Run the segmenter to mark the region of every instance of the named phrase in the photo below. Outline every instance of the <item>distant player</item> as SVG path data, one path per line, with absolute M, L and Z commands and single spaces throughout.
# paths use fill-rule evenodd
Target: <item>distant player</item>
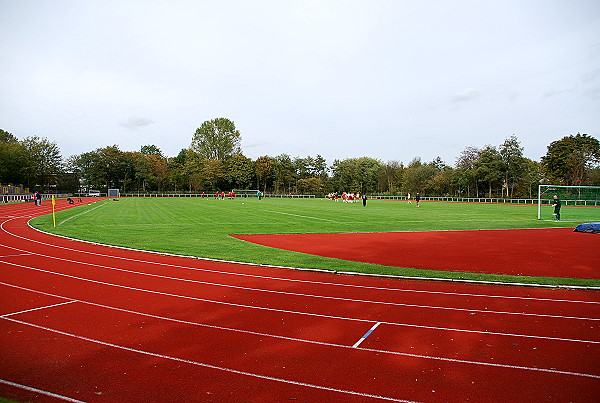
M 412 204 L 411 195 L 411 193 L 408 193 L 407 196 L 407 204 Z
M 420 200 L 421 198 L 419 193 L 416 193 L 415 200 L 416 207 L 420 207 Z
M 560 221 L 560 211 L 562 203 L 561 202 L 557 195 L 554 195 L 553 198 L 553 202 L 552 206 L 554 207 L 554 213 L 555 219 L 556 221 Z

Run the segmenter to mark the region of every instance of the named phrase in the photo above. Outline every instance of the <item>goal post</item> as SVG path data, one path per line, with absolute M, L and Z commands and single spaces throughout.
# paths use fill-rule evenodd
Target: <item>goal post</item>
M 600 186 L 574 186 L 552 185 L 538 185 L 538 220 L 541 220 L 541 209 L 542 205 L 551 205 L 554 194 L 558 196 L 562 202 L 564 206 L 590 206 L 595 207 L 600 206 Z
M 259 192 L 259 190 L 245 189 L 233 189 L 234 194 L 235 192 L 236 197 L 257 197 Z

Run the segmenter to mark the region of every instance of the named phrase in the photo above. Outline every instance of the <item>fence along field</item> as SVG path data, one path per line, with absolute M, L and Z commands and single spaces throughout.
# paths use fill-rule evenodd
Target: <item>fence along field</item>
M 600 208 L 563 206 L 563 222 L 537 220 L 537 205 L 528 205 L 422 202 L 420 209 L 404 201 L 382 200 L 368 200 L 366 208 L 360 203 L 345 203 L 321 199 L 281 199 L 267 198 L 260 201 L 254 198 L 219 199 L 209 198 L 122 198 L 118 201 L 106 200 L 57 213 L 57 227 L 53 229 L 48 215 L 31 220 L 35 228 L 58 234 L 101 243 L 146 250 L 184 255 L 280 266 L 393 275 L 530 283 L 583 285 L 600 285 L 594 280 L 543 278 L 534 278 L 462 272 L 449 272 L 392 267 L 316 256 L 264 247 L 235 239 L 229 235 L 259 234 L 279 234 L 426 231 L 572 227 L 581 222 L 600 221 Z M 543 216 L 552 219 L 552 207 L 542 206 Z

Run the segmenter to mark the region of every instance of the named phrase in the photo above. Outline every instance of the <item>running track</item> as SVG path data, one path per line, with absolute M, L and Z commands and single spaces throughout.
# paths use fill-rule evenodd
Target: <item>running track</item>
M 542 289 L 440 282 L 427 282 L 326 274 L 161 255 L 93 245 L 39 233 L 26 225 L 29 218 L 49 212 L 49 203 L 37 208 L 30 203 L 0 207 L 0 396 L 25 401 L 78 401 L 101 402 L 151 401 L 302 401 L 314 402 L 391 401 L 596 401 L 600 393 L 600 293 L 592 291 Z M 61 199 L 56 207 L 68 208 Z

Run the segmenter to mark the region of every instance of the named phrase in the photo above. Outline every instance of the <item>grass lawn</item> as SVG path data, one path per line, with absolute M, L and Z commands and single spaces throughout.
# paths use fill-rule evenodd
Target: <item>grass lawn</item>
M 212 198 L 123 198 L 118 201 L 106 200 L 58 212 L 56 216 L 57 227 L 53 229 L 51 216 L 44 216 L 33 219 L 30 224 L 35 228 L 57 234 L 101 243 L 146 250 L 192 256 L 284 266 L 395 275 L 531 283 L 600 286 L 599 280 L 524 277 L 409 269 L 340 260 L 275 249 L 242 241 L 228 236 L 234 234 L 325 233 L 411 231 L 563 227 L 573 227 L 581 222 L 600 221 L 600 208 L 563 207 L 561 214 L 562 222 L 552 222 L 552 207 L 542 207 L 542 220 L 537 220 L 537 206 L 425 202 L 420 208 L 399 201 L 369 200 L 365 209 L 360 202 L 351 204 L 320 199 L 254 199 L 216 200 Z

